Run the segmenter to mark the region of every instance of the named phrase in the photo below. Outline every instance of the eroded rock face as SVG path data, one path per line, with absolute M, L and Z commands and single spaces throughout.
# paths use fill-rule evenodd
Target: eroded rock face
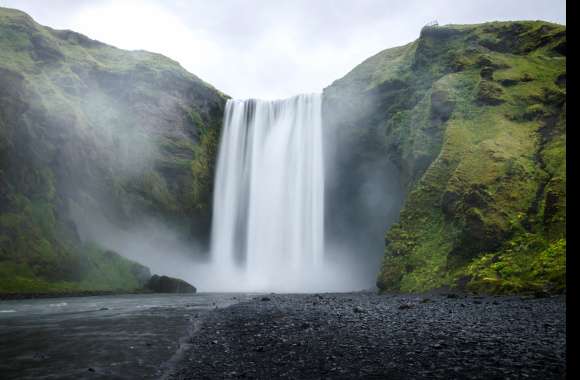
M 196 293 L 196 288 L 192 285 L 183 280 L 162 275 L 163 276 L 153 275 L 146 284 L 145 288 L 158 293 Z

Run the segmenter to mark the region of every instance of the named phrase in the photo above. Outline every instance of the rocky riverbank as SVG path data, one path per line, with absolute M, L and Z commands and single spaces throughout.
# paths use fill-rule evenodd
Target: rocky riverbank
M 269 378 L 317 379 L 321 378 L 456 379 L 506 379 L 510 378 L 561 379 L 566 377 L 566 305 L 564 296 L 544 298 L 522 297 L 491 297 L 452 295 L 379 295 L 371 293 L 352 293 L 348 294 L 286 295 L 267 295 L 209 313 L 192 339 L 192 345 L 172 374 L 172 379 Z

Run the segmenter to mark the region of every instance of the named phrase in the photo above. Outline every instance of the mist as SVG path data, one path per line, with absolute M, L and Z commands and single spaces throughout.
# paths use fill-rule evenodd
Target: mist
M 150 267 L 152 272 L 180 277 L 205 290 L 271 289 L 237 270 L 216 264 L 208 244 L 213 204 L 192 205 L 191 159 L 201 143 L 200 126 L 190 119 L 192 110 L 206 127 L 217 129 L 225 100 L 215 90 L 184 71 L 176 62 L 163 61 L 162 70 L 156 65 L 163 57 L 138 50 L 130 52 L 106 52 L 101 65 L 84 64 L 67 66 L 68 71 L 46 64 L 45 86 L 59 89 L 47 102 L 53 142 L 60 152 L 54 160 L 60 193 L 70 197 L 62 213 L 70 215 L 82 240 L 96 243 Z M 353 8 L 346 2 L 319 4 L 300 2 L 282 7 L 269 5 L 249 14 L 247 4 L 204 3 L 167 5 L 148 0 L 138 7 L 106 1 L 93 4 L 56 2 L 55 10 L 72 7 L 67 20 L 60 18 L 36 1 L 20 1 L 25 10 L 56 27 L 69 27 L 124 48 L 153 50 L 169 55 L 187 69 L 234 97 L 280 98 L 306 91 L 318 91 L 371 55 L 383 49 L 415 39 L 422 25 L 437 16 L 435 6 L 427 7 L 417 2 L 390 7 L 368 0 L 350 14 L 340 10 Z M 383 256 L 386 230 L 397 220 L 406 190 L 401 182 L 401 170 L 387 154 L 384 132 L 376 119 L 381 117 L 372 95 L 355 99 L 340 99 L 328 88 L 322 94 L 322 150 L 324 154 L 324 264 L 316 270 L 303 268 L 299 282 L 292 273 L 275 288 L 285 291 L 372 289 Z M 494 8 L 481 1 L 476 8 L 441 0 L 440 7 L 450 11 L 440 23 L 476 22 L 484 19 L 533 18 L 542 15 L 559 22 L 565 22 L 564 5 L 538 1 L 526 7 L 512 5 L 497 18 Z M 53 40 L 43 41 L 51 50 L 73 41 L 87 47 L 100 45 L 74 33 L 55 31 Z M 154 20 L 169 26 L 162 30 L 150 27 Z M 217 15 L 201 22 L 199 14 Z M 99 19 L 111 20 L 105 28 Z M 310 10 L 315 16 L 303 21 Z
M 181 278 L 195 285 L 199 291 L 302 292 L 323 292 L 373 289 L 384 252 L 384 235 L 389 226 L 397 219 L 403 197 L 397 169 L 384 154 L 377 154 L 382 146 L 375 146 L 376 152 L 369 151 L 363 143 L 369 139 L 340 134 L 340 128 L 331 117 L 327 102 L 322 121 L 323 134 L 322 147 L 324 154 L 324 249 L 321 262 L 295 266 L 282 264 L 294 253 L 267 248 L 258 260 L 256 270 L 246 270 L 246 261 L 255 248 L 245 253 L 245 238 L 236 237 L 230 243 L 229 254 L 237 260 L 220 259 L 219 246 L 224 244 L 225 235 L 216 234 L 216 229 L 236 216 L 227 213 L 216 219 L 215 210 L 224 207 L 224 199 L 218 192 L 214 200 L 213 251 L 195 237 L 182 221 L 160 217 L 137 207 L 129 221 L 118 218 L 106 193 L 97 196 L 93 188 L 91 202 L 73 202 L 70 208 L 72 217 L 82 241 L 93 241 L 106 248 L 149 267 L 152 273 Z M 147 160 L 155 161 L 159 148 L 148 139 L 144 149 L 133 142 L 133 149 L 145 158 L 131 167 L 132 160 L 124 160 L 123 179 L 137 177 L 147 171 Z M 297 225 L 291 224 L 269 234 L 291 234 L 288 229 L 310 223 L 307 219 Z M 281 221 L 298 206 L 289 205 L 288 211 L 280 211 Z M 113 131 L 110 125 L 105 135 L 122 135 L 123 131 Z M 223 134 L 217 152 L 223 156 Z M 217 176 L 216 187 L 221 190 L 225 186 Z M 235 230 L 248 228 L 247 222 L 242 222 Z M 309 248 L 299 248 L 297 254 L 304 255 Z M 351 113 L 351 117 L 364 117 L 363 110 L 357 115 Z M 245 141 L 238 136 L 231 144 Z M 237 168 L 233 173 L 242 173 L 247 169 Z M 284 201 L 273 198 L 274 205 Z M 380 136 L 373 136 L 370 140 L 380 140 Z M 268 128 L 264 124 L 254 128 Z M 300 261 L 308 262 L 308 255 Z M 257 230 L 259 237 L 265 231 Z M 282 162 L 292 162 L 288 157 Z M 297 147 L 311 142 L 307 140 Z M 303 238 L 296 244 L 304 244 Z M 309 125 L 302 125 L 308 131 Z M 275 167 L 277 171 L 286 169 Z
M 149 267 L 152 273 L 182 278 L 203 291 L 267 291 L 294 292 L 359 290 L 373 288 L 384 251 L 384 233 L 398 215 L 402 200 L 398 170 L 385 155 L 381 132 L 375 128 L 354 128 L 344 122 L 366 118 L 372 108 L 372 99 L 349 108 L 333 105 L 332 93 L 321 94 L 319 122 L 313 123 L 303 118 L 297 108 L 288 115 L 288 120 L 300 120 L 294 125 L 282 125 L 287 131 L 274 137 L 265 149 L 275 154 L 258 158 L 264 165 L 254 167 L 254 174 L 263 171 L 262 182 L 251 195 L 257 199 L 252 212 L 264 215 L 260 218 L 247 220 L 249 250 L 244 249 L 245 241 L 234 240 L 229 254 L 244 257 L 257 270 L 248 272 L 219 260 L 208 244 L 212 212 L 224 206 L 217 198 L 203 210 L 192 204 L 192 162 L 202 142 L 200 128 L 219 129 L 223 118 L 223 97 L 172 62 L 159 74 L 152 69 L 160 57 L 146 52 L 122 52 L 110 50 L 110 60 L 118 54 L 127 54 L 127 67 L 117 73 L 106 67 L 74 67 L 75 79 L 63 80 L 58 72 L 47 69 L 47 79 L 61 91 L 47 112 L 55 131 L 65 131 L 72 137 L 60 144 L 60 155 L 55 162 L 60 192 L 67 195 L 65 209 L 74 224 L 81 241 L 94 243 Z M 289 136 L 310 133 L 314 124 L 320 124 L 320 137 L 289 143 Z M 312 160 L 311 143 L 318 139 L 316 150 L 322 152 L 321 160 Z M 286 192 L 298 177 L 310 172 L 294 191 Z M 208 181 L 219 192 L 221 185 L 210 181 L 215 173 L 208 173 Z M 255 133 L 263 133 L 271 127 L 265 122 Z M 223 139 L 217 143 L 215 154 L 223 152 Z M 301 202 L 316 198 L 316 208 Z M 68 33 L 56 32 L 57 38 L 70 38 Z M 312 248 L 320 240 L 324 241 L 323 248 Z M 320 207 L 321 218 L 310 213 Z M 322 165 L 321 170 L 311 171 L 311 165 Z M 276 152 L 287 150 L 289 155 L 281 157 Z M 220 225 L 235 217 L 226 215 Z M 323 185 L 311 179 L 324 178 Z M 270 215 L 269 210 L 278 208 L 278 213 Z M 274 223 L 278 226 L 273 233 L 269 229 Z M 302 168 L 295 173 L 291 172 L 297 165 Z M 263 236 L 278 236 L 267 241 Z M 272 182 L 278 176 L 287 179 Z M 66 108 L 72 102 L 76 108 Z

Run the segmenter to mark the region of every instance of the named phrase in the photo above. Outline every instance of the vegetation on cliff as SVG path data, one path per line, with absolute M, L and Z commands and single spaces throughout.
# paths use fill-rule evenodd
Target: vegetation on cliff
M 325 121 L 351 140 L 360 154 L 387 155 L 399 169 L 399 179 L 406 194 L 399 220 L 387 231 L 385 256 L 377 283 L 382 290 L 419 291 L 443 287 L 461 288 L 485 292 L 561 291 L 565 289 L 566 209 L 566 30 L 563 26 L 539 21 L 521 22 L 495 22 L 478 25 L 457 25 L 425 27 L 419 39 L 405 46 L 386 50 L 367 60 L 325 90 Z
M 16 10 L 0 8 L 0 270 L 1 274 L 0 291 L 32 291 L 56 289 L 129 289 L 143 285 L 142 267 L 104 249 L 95 232 L 101 225 L 90 225 L 95 219 L 122 230 L 148 218 L 156 218 L 180 228 L 184 237 L 207 234 L 210 216 L 207 205 L 213 168 L 214 150 L 219 132 L 225 96 L 166 57 L 143 51 L 123 51 L 67 30 L 56 30 L 36 24 L 28 15 Z

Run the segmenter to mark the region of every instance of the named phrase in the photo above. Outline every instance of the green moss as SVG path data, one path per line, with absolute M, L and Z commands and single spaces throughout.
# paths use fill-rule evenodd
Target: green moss
M 523 234 L 506 242 L 503 248 L 498 252 L 482 255 L 467 266 L 465 274 L 471 278 L 467 285 L 468 289 L 473 291 L 500 294 L 518 292 L 536 292 L 540 291 L 561 292 L 566 288 L 566 239 L 560 239 L 548 244 L 541 236 L 529 234 Z
M 140 265 L 125 258 L 112 251 L 105 251 L 94 243 L 90 243 L 85 245 L 83 253 L 83 260 L 82 269 L 84 272 L 82 279 L 77 285 L 84 290 L 117 290 L 119 289 L 130 290 L 140 289 L 143 285 L 136 273 L 136 269 L 139 270 Z
M 202 130 L 206 127 L 201 117 L 198 112 L 194 109 L 191 109 L 188 115 L 191 122 L 198 130 Z
M 193 198 L 194 181 L 200 182 L 199 194 L 211 192 L 211 172 L 192 172 L 194 157 L 210 162 L 212 151 L 197 155 L 198 134 L 203 130 L 219 129 L 225 96 L 182 68 L 177 62 L 158 54 L 141 51 L 125 51 L 90 39 L 75 32 L 54 30 L 40 25 L 20 11 L 0 8 L 0 185 L 0 260 L 29 270 L 29 274 L 16 276 L 10 282 L 24 289 L 55 289 L 60 286 L 89 288 L 134 287 L 134 277 L 126 272 L 129 265 L 122 258 L 108 259 L 105 250 L 85 247 L 80 240 L 70 213 L 71 207 L 97 209 L 117 229 L 140 223 L 144 217 L 154 217 L 172 225 L 183 226 L 185 238 L 192 234 L 191 223 L 207 223 L 207 216 L 198 217 Z M 200 195 L 208 209 L 212 199 Z M 213 170 L 210 163 L 203 170 Z
M 104 250 L 93 243 L 85 244 L 80 253 L 83 262 L 77 269 L 82 280 L 72 280 L 66 281 L 51 279 L 38 274 L 34 267 L 40 265 L 42 260 L 48 263 L 51 259 L 49 243 L 45 242 L 44 248 L 46 252 L 40 252 L 39 258 L 32 267 L 24 262 L 6 261 L 0 261 L 0 293 L 72 292 L 93 290 L 130 291 L 142 288 L 143 284 L 143 274 L 147 275 L 148 271 L 138 264 L 122 257 L 114 252 Z
M 503 90 L 501 86 L 493 82 L 486 80 L 482 80 L 479 85 L 478 89 L 477 98 L 478 102 L 489 105 L 496 105 L 500 104 L 504 102 L 503 96 Z
M 215 126 L 212 128 L 203 128 L 200 130 L 198 143 L 194 149 L 194 158 L 191 164 L 191 171 L 193 180 L 192 187 L 192 199 L 194 208 L 205 213 L 209 212 L 212 203 L 213 187 L 215 173 L 215 169 L 217 158 L 220 133 L 221 128 Z
M 326 102 L 333 106 L 334 118 L 343 129 L 351 128 L 361 135 L 374 130 L 376 124 L 384 125 L 385 150 L 373 154 L 387 154 L 399 168 L 407 194 L 399 221 L 387 233 L 385 257 L 377 283 L 382 290 L 420 291 L 445 286 L 454 287 L 466 276 L 468 266 L 489 254 L 504 252 L 504 244 L 520 236 L 536 236 L 548 245 L 563 238 L 565 226 L 565 91 L 559 79 L 565 76 L 565 27 L 542 22 L 494 22 L 478 25 L 454 25 L 424 28 L 419 40 L 403 47 L 382 52 L 364 62 L 325 91 Z M 524 277 L 525 268 L 519 271 L 511 267 L 506 256 L 501 281 L 506 284 L 502 291 L 518 291 L 541 279 Z M 537 257 L 539 250 L 521 249 L 520 257 Z M 470 276 L 485 271 L 483 264 L 468 272 Z M 556 281 L 546 274 L 543 278 L 549 283 Z

